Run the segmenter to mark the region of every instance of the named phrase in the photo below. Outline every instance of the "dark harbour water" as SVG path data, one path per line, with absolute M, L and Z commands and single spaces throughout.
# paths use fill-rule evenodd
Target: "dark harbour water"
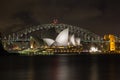
M 55 56 L 51 55 L 53 56 L 0 56 L 0 80 L 120 80 L 120 55 L 76 55 L 72 56 L 68 55 L 59 55 L 57 56 L 53 55 Z

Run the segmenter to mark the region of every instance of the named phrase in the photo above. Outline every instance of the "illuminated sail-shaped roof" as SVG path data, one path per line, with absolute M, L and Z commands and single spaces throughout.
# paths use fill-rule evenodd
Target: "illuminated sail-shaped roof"
M 74 46 L 80 45 L 80 38 L 75 38 L 74 33 L 70 38 L 69 33 L 69 29 L 67 29 L 69 28 L 65 29 L 59 33 L 55 40 L 49 38 L 45 38 L 43 39 L 47 44 L 49 46 L 53 45 L 56 46 L 68 46 L 69 43 Z M 69 39 L 69 40 L 68 41 L 68 39 Z
M 73 43 L 71 44 L 75 46 L 76 45 L 75 40 L 74 34 L 70 37 L 70 42 Z
M 53 39 L 47 38 L 42 39 L 47 43 L 48 46 L 51 46 L 55 41 Z
M 76 44 L 79 45 L 80 45 L 80 38 L 76 38 Z
M 58 43 L 59 43 L 63 46 L 67 46 L 68 44 L 69 31 L 68 27 L 67 29 L 65 29 L 61 32 L 60 32 L 55 41 Z

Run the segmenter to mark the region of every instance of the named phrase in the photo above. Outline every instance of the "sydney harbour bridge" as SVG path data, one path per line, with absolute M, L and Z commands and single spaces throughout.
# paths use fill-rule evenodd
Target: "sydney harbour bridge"
M 76 34 L 74 35 L 78 37 L 82 40 L 80 41 L 89 42 L 98 42 L 102 41 L 102 38 L 98 35 L 87 30 L 80 27 L 70 25 L 66 24 L 56 24 L 53 23 L 49 24 L 45 24 L 34 26 L 29 26 L 29 28 L 26 28 L 17 32 L 11 34 L 7 36 L 7 40 L 11 41 L 9 42 L 20 41 L 28 41 L 30 40 L 30 36 L 33 36 L 35 38 L 40 38 L 38 39 L 42 38 L 41 39 L 45 37 L 50 37 L 54 38 L 58 33 L 61 33 L 59 32 L 65 29 L 65 28 L 69 28 L 69 33 L 72 34 Z

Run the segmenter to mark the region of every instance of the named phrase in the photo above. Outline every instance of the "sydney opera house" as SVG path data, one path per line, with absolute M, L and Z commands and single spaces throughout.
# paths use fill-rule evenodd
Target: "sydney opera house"
M 70 46 L 80 46 L 80 38 L 75 38 L 74 33 L 73 35 L 69 35 L 69 28 L 68 28 L 66 29 L 65 29 L 59 33 L 59 34 L 56 38 L 55 40 L 48 38 L 43 38 L 43 39 L 47 44 L 49 46 L 58 46 L 56 47 L 63 46 L 65 47 Z

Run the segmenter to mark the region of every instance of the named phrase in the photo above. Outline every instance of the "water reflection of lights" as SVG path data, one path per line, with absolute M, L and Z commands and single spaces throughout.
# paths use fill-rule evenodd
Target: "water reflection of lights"
M 60 57 L 57 71 L 57 75 L 55 76 L 57 76 L 57 80 L 68 80 L 69 74 L 69 68 L 64 64 L 68 63 L 68 62 L 66 57 Z
M 94 63 L 91 67 L 91 69 L 90 80 L 98 80 L 98 67 L 96 63 Z

